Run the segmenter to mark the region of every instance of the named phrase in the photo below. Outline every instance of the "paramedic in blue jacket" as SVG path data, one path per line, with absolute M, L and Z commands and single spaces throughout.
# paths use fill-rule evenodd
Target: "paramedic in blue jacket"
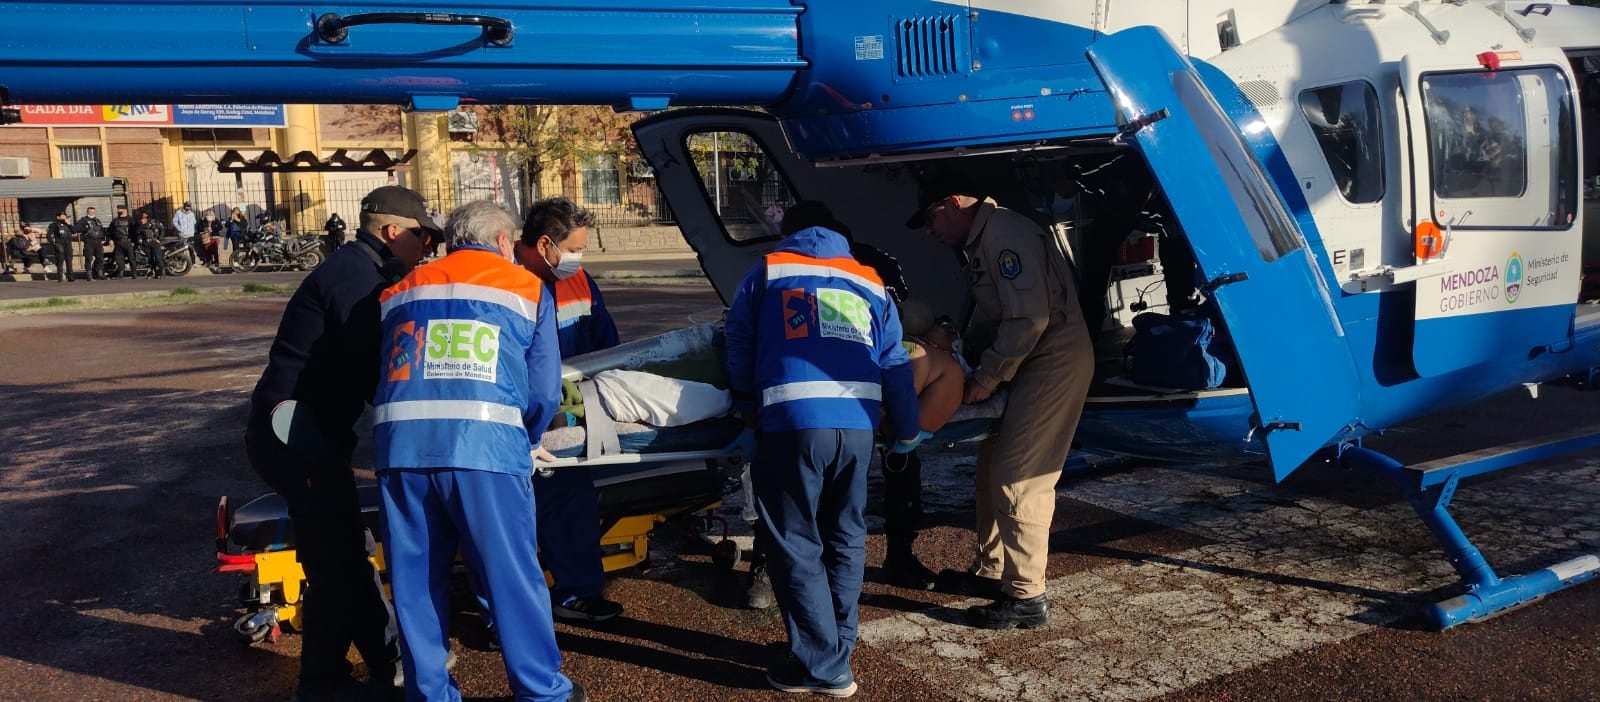
M 541 281 L 514 262 L 515 222 L 493 202 L 470 202 L 451 213 L 446 228 L 451 254 L 412 272 L 382 295 L 382 368 L 373 407 L 375 468 L 382 498 L 385 551 L 403 640 L 402 655 L 409 699 L 460 700 L 459 691 L 447 670 L 450 607 L 447 582 L 458 549 L 482 588 L 500 630 L 506 671 L 518 701 L 584 700 L 583 690 L 562 674 L 545 580 L 537 556 L 531 476 L 533 453 L 561 395 L 553 300 Z
M 601 535 L 597 496 L 589 468 L 563 468 L 535 480 L 534 492 L 539 518 L 539 546 L 541 558 L 552 579 L 551 595 L 555 618 L 570 621 L 605 621 L 622 613 L 624 607 L 603 597 L 604 577 L 599 544 Z M 565 358 L 618 345 L 618 331 L 592 278 L 580 266 L 594 217 L 567 198 L 555 197 L 538 201 L 530 205 L 517 253 L 519 261 L 545 283 L 554 296 L 561 358 Z M 589 416 L 602 417 L 597 411 Z
M 928 435 L 919 431 L 917 397 L 895 305 L 875 270 L 852 259 L 847 239 L 820 225 L 795 232 L 746 275 L 728 312 L 725 327 L 728 373 L 736 409 L 750 427 L 740 436 L 741 452 L 750 457 L 752 489 L 770 552 L 767 565 L 793 657 L 768 669 L 768 681 L 775 689 L 846 697 L 857 689 L 849 662 L 856 643 L 858 605 L 864 570 L 866 481 L 881 405 L 887 408 L 896 452 L 912 451 Z

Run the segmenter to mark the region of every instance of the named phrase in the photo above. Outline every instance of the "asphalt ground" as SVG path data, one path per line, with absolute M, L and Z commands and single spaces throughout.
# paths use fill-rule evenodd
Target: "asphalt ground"
M 1056 622 L 1029 632 L 978 632 L 954 624 L 968 600 L 881 584 L 882 542 L 874 519 L 856 671 L 864 700 L 1243 700 L 1600 699 L 1600 584 L 1581 585 L 1492 620 L 1441 633 L 1424 630 L 1417 607 L 1453 594 L 1454 573 L 1396 491 L 1371 475 L 1312 465 L 1278 486 L 1263 465 L 1210 470 L 1191 466 L 1124 465 L 1067 476 L 1059 491 L 1049 575 Z M 284 700 L 294 684 L 299 637 L 244 648 L 232 636 L 240 576 L 213 573 L 213 508 L 222 494 L 240 503 L 266 491 L 245 462 L 240 437 L 247 395 L 258 376 L 284 299 L 273 297 L 186 307 L 48 313 L 0 318 L 0 591 L 0 700 Z M 653 539 L 649 566 L 613 575 L 608 594 L 628 607 L 622 618 L 591 627 L 557 625 L 567 671 L 599 700 L 758 700 L 790 698 L 764 689 L 762 669 L 782 648 L 783 628 L 777 614 L 736 609 L 744 579 L 714 565 L 704 541 L 664 525 Z M 1600 550 L 1600 452 L 1589 451 L 1469 482 L 1456 496 L 1455 513 L 1503 576 Z M 1547 387 L 1537 402 L 1521 391 L 1396 430 L 1372 444 L 1408 461 L 1439 457 L 1600 420 L 1600 396 Z M 971 449 L 930 450 L 924 484 L 929 518 L 917 551 L 934 568 L 966 566 L 972 549 Z M 607 300 L 628 339 L 715 317 L 720 304 L 705 286 L 615 286 Z M 498 653 L 488 651 L 470 599 L 457 587 L 458 680 L 469 699 L 499 699 L 509 695 Z M 719 509 L 742 538 L 736 494 Z

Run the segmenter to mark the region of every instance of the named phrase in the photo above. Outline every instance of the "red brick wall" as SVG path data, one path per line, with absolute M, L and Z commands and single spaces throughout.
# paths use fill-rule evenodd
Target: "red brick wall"
M 0 129 L 0 157 L 21 157 L 29 160 L 31 177 L 40 178 L 50 178 L 50 154 L 46 128 L 37 128 L 6 127 Z
M 54 129 L 54 133 L 56 141 L 72 141 L 97 142 L 100 140 L 99 129 L 94 127 L 66 127 Z
M 323 105 L 318 108 L 320 139 L 324 144 L 335 143 L 358 142 L 375 148 L 387 142 L 403 142 L 404 136 L 401 110 L 398 106 L 378 105 Z

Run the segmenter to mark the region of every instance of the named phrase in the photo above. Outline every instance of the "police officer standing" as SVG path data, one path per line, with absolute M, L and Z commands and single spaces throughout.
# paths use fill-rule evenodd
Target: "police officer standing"
M 338 249 L 345 241 L 347 225 L 337 213 L 332 213 L 325 223 L 324 230 L 326 235 L 325 246 L 329 254 Z
M 164 254 L 160 240 L 160 226 L 151 220 L 148 213 L 142 212 L 139 216 L 139 220 L 135 228 L 136 243 L 145 253 L 146 259 L 149 263 L 154 278 L 159 279 L 164 277 L 166 268 Z
M 908 228 L 924 228 L 942 243 L 960 250 L 969 283 L 972 312 L 967 335 L 983 353 L 967 382 L 963 403 L 984 402 L 1002 384 L 1009 383 L 1007 406 L 998 429 L 980 445 L 975 490 L 978 549 L 976 568 L 969 573 L 949 572 L 952 588 L 965 594 L 991 597 L 993 603 L 968 609 L 968 622 L 979 628 L 998 629 L 1039 627 L 1051 621 L 1045 586 L 1049 534 L 1055 503 L 1055 487 L 1071 446 L 1093 376 L 1094 355 L 1070 272 L 1056 271 L 1043 230 L 1029 218 L 977 196 L 978 190 L 958 175 L 944 175 L 925 185 L 920 206 L 907 223 Z
M 88 207 L 85 215 L 76 223 L 75 228 L 83 244 L 84 266 L 90 279 L 105 279 L 103 249 L 105 237 L 103 225 L 97 217 L 95 207 Z
M 373 685 L 391 686 L 399 657 L 396 627 L 369 557 L 374 543 L 362 520 L 351 461 L 356 441 L 353 427 L 377 388 L 380 369 L 379 294 L 418 263 L 430 239 L 442 235 L 424 214 L 421 196 L 403 187 L 387 186 L 372 191 L 362 202 L 362 214 L 355 242 L 337 252 L 304 279 L 287 304 L 263 374 L 253 392 L 245 442 L 252 467 L 284 498 L 295 529 L 297 555 L 308 583 L 303 616 L 305 621 L 297 699 L 335 699 L 352 692 L 351 666 L 346 657 L 352 642 L 368 665 Z M 308 427 L 282 442 L 272 429 L 276 413 L 283 420 L 293 406 L 292 424 Z
M 136 273 L 133 261 L 133 222 L 125 207 L 118 207 L 116 215 L 111 221 L 107 228 L 107 232 L 113 246 L 112 254 L 113 278 L 122 278 L 125 264 L 130 278 Z
M 57 266 L 58 280 L 62 282 L 73 281 L 72 250 L 72 243 L 74 236 L 74 231 L 66 212 L 57 214 L 55 221 L 50 224 L 47 230 L 48 239 L 55 247 L 57 254 Z
M 737 442 L 741 454 L 751 459 L 751 485 L 768 549 L 768 570 L 789 639 L 791 659 L 768 668 L 768 683 L 777 690 L 849 697 L 858 689 L 849 662 L 856 644 L 858 607 L 864 569 L 866 480 L 881 406 L 888 408 L 895 452 L 909 452 L 928 436 L 919 430 L 917 399 L 896 309 L 877 272 L 851 258 L 847 239 L 826 227 L 815 226 L 793 233 L 746 275 L 727 314 L 725 332 L 730 391 L 747 427 Z

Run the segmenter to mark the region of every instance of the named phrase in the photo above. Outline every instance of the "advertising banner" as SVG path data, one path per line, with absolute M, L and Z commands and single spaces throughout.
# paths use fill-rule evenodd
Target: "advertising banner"
M 223 128 L 280 127 L 286 126 L 286 106 L 281 104 L 221 104 L 217 105 L 21 105 L 22 125 L 47 126 Z

